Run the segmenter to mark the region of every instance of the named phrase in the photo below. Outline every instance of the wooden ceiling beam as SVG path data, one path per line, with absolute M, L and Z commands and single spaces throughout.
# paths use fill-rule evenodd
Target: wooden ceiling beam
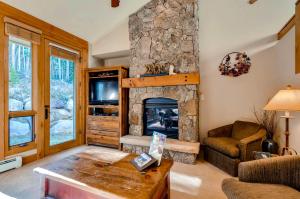
M 284 26 L 278 33 L 277 35 L 278 39 L 279 40 L 285 36 L 295 25 L 296 21 L 296 16 L 294 15 Z

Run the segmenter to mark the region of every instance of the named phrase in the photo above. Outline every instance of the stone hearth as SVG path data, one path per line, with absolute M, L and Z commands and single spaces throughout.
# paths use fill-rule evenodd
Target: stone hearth
M 162 64 L 169 63 L 174 64 L 176 72 L 181 73 L 185 73 L 198 72 L 199 68 L 198 31 L 198 26 L 199 20 L 197 15 L 198 11 L 198 0 L 153 0 L 129 17 L 129 25 L 131 48 L 130 71 L 130 77 L 134 77 L 145 73 L 145 65 L 157 62 Z M 198 126 L 199 117 L 199 89 L 197 85 L 183 85 L 181 86 L 155 87 L 139 88 L 131 88 L 129 95 L 129 135 L 136 136 L 143 136 L 143 103 L 145 99 L 152 98 L 170 98 L 178 101 L 178 105 L 179 119 L 178 123 L 179 133 L 178 140 L 183 142 L 198 143 L 199 125 Z M 171 150 L 165 150 L 165 157 L 188 163 L 194 163 L 197 153 L 190 153 Z M 147 149 L 147 146 L 128 144 L 124 143 L 124 151 L 139 153 Z

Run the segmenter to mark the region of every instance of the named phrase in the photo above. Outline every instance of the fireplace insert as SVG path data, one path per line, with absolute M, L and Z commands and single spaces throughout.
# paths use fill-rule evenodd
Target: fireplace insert
M 144 100 L 144 135 L 148 136 L 152 136 L 154 132 L 158 132 L 167 135 L 168 138 L 178 139 L 178 117 L 179 119 L 178 110 L 178 105 L 177 101 L 172 99 L 166 98 L 152 98 Z

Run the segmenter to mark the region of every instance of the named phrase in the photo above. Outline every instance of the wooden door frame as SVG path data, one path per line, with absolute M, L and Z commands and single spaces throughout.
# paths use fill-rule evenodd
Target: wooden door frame
M 4 19 L 4 16 L 0 14 L 0 111 L 1 109 L 0 114 L 0 160 L 3 160 L 5 157 L 5 140 L 4 142 L 5 136 L 4 124 L 5 125 L 4 119 L 5 115 L 3 109 L 4 111 L 5 105 L 4 100 L 5 96 L 4 91 L 5 86 L 4 77 L 4 50 L 5 52 L 4 45 L 4 40 L 5 42 L 4 35 L 4 24 L 1 24 L 1 23 Z
M 80 57 L 78 59 L 74 59 L 76 75 L 75 80 L 75 92 L 76 90 L 74 103 L 75 113 L 75 131 L 76 139 L 74 140 L 65 142 L 54 146 L 50 146 L 50 117 L 48 117 L 48 120 L 45 120 L 44 131 L 44 145 L 45 155 L 48 155 L 62 151 L 82 144 L 82 127 L 81 118 L 82 112 L 81 114 L 82 107 L 81 109 L 82 83 L 82 75 L 81 70 Z M 50 43 L 54 43 L 60 46 L 63 46 L 79 52 L 81 57 L 82 51 L 75 48 L 70 48 L 70 46 L 59 43 L 46 39 L 44 44 L 45 48 L 45 52 L 44 59 L 45 57 L 44 80 L 44 105 L 50 107 L 50 59 L 51 53 L 50 51 L 51 47 Z M 70 59 L 67 56 L 66 59 Z
M 5 159 L 5 133 L 4 126 L 6 125 L 4 121 L 5 115 L 3 110 L 7 106 L 4 100 L 6 96 L 4 92 L 5 87 L 4 82 L 4 56 L 6 49 L 4 47 L 5 38 L 4 17 L 8 17 L 17 21 L 41 30 L 41 42 L 39 46 L 38 73 L 38 85 L 39 85 L 37 93 L 39 93 L 38 99 L 39 105 L 37 109 L 36 120 L 39 121 L 36 127 L 37 154 L 34 154 L 38 157 L 32 159 L 42 159 L 45 155 L 44 120 L 44 70 L 45 58 L 44 60 L 45 52 L 45 39 L 50 40 L 81 52 L 82 59 L 80 66 L 82 77 L 88 64 L 88 42 L 80 38 L 65 31 L 28 14 L 9 5 L 2 2 L 0 2 L 0 160 Z M 85 144 L 85 100 L 80 99 L 81 106 L 80 113 L 80 120 L 78 117 L 77 121 L 80 125 L 80 144 Z M 81 89 L 82 97 L 85 97 L 85 89 Z M 81 82 L 85 83 L 82 79 Z

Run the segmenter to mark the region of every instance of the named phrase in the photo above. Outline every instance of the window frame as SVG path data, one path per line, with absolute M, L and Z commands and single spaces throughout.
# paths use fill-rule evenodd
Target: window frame
M 36 128 L 38 124 L 36 119 L 37 113 L 37 107 L 38 75 L 38 51 L 39 49 L 38 44 L 32 43 L 30 40 L 31 46 L 31 56 L 32 74 L 31 103 L 32 105 L 31 110 L 13 111 L 9 111 L 9 48 L 10 36 L 5 35 L 5 45 L 4 58 L 5 56 L 4 65 L 4 74 L 5 78 L 4 85 L 5 98 L 4 119 L 4 130 L 5 134 L 4 138 L 5 144 L 4 142 L 5 148 L 5 156 L 9 156 L 28 151 L 36 149 L 37 147 L 36 137 L 37 137 Z M 17 118 L 20 117 L 32 117 L 33 121 L 33 128 L 32 126 L 33 134 L 34 141 L 14 146 L 10 146 L 9 141 L 9 134 L 10 136 L 9 127 L 9 123 L 11 118 Z M 22 38 L 17 39 L 28 41 Z

